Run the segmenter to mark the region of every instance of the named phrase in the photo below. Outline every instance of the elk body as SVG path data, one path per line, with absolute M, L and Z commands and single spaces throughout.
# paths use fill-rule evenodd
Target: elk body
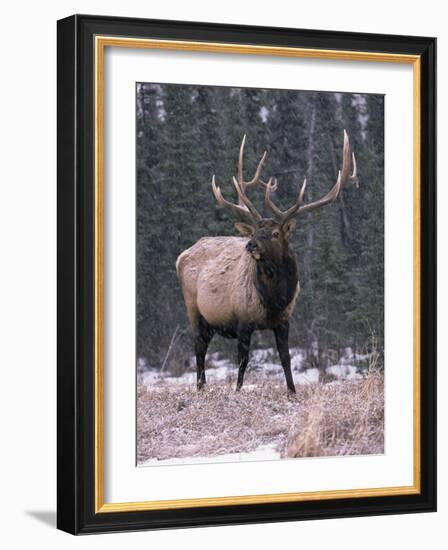
M 341 189 L 347 183 L 357 183 L 355 155 L 350 153 L 349 138 L 344 130 L 343 162 L 335 185 L 323 198 L 304 205 L 305 179 L 294 206 L 283 212 L 272 202 L 271 195 L 278 187 L 271 177 L 268 182 L 261 181 L 261 172 L 267 153 L 262 156 L 252 181 L 244 181 L 243 172 L 244 137 L 240 150 L 237 177 L 232 178 L 238 197 L 238 204 L 225 201 L 213 175 L 212 191 L 219 206 L 225 208 L 241 221 L 234 225 L 241 237 L 205 237 L 179 255 L 176 266 L 194 339 L 197 368 L 197 386 L 200 390 L 205 383 L 205 357 L 209 343 L 215 334 L 238 339 L 238 370 L 237 391 L 242 387 L 245 371 L 248 364 L 251 336 L 254 331 L 268 329 L 274 332 L 276 343 L 289 392 L 296 393 L 291 370 L 288 338 L 289 322 L 299 293 L 298 266 L 295 256 L 287 244 L 295 227 L 297 216 L 326 205 L 336 200 Z M 265 190 L 265 206 L 272 212 L 273 218 L 263 218 L 247 195 L 247 189 L 263 186 Z M 352 161 L 353 173 L 349 174 Z

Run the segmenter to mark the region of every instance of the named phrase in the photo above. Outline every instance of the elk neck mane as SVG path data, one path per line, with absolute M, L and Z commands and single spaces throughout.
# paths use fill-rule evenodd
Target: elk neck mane
M 286 254 L 278 260 L 274 260 L 267 258 L 257 261 L 255 276 L 255 285 L 262 303 L 266 311 L 266 315 L 268 324 L 274 324 L 281 319 L 283 313 L 294 298 L 297 291 L 298 281 L 298 271 L 296 259 L 288 249 Z

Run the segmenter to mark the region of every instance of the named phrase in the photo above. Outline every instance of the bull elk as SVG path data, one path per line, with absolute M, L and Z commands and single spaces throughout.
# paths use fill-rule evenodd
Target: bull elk
M 201 389 L 205 383 L 205 359 L 207 348 L 215 333 L 238 340 L 238 376 L 236 389 L 241 390 L 248 361 L 251 336 L 254 330 L 273 330 L 288 389 L 292 393 L 296 393 L 291 371 L 288 339 L 290 319 L 299 293 L 298 266 L 295 256 L 287 244 L 295 227 L 297 217 L 335 201 L 344 185 L 348 183 L 358 184 L 355 155 L 351 154 L 348 136 L 344 129 L 344 136 L 342 168 L 332 189 L 323 197 L 309 204 L 304 203 L 306 178 L 302 185 L 295 204 L 285 211 L 281 211 L 270 198 L 278 184 L 271 178 L 266 183 L 260 179 L 266 156 L 266 151 L 259 162 L 254 177 L 246 182 L 243 175 L 243 163 L 245 135 L 240 148 L 237 177 L 233 177 L 233 182 L 238 198 L 238 204 L 227 201 L 223 196 L 214 175 L 212 179 L 212 192 L 219 206 L 226 209 L 240 221 L 234 225 L 242 237 L 204 237 L 178 256 L 176 266 L 194 339 L 197 368 L 197 388 Z M 265 190 L 265 205 L 272 213 L 273 217 L 263 218 L 247 195 L 247 190 L 262 186 Z M 352 162 L 353 173 L 349 174 Z

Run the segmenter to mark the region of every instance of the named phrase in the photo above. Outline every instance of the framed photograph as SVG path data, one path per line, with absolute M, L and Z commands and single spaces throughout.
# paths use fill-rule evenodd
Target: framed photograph
M 58 527 L 72 534 L 435 511 L 436 507 L 436 414 L 435 81 L 436 39 L 77 15 L 58 21 Z

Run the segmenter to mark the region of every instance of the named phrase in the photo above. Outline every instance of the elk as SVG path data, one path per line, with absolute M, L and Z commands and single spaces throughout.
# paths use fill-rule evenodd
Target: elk
M 243 175 L 244 137 L 240 148 L 237 177 L 233 177 L 233 182 L 238 198 L 238 203 L 229 202 L 223 196 L 214 175 L 212 179 L 212 190 L 217 204 L 239 220 L 234 226 L 241 236 L 237 237 L 204 237 L 179 255 L 176 262 L 176 268 L 193 334 L 197 368 L 197 389 L 201 390 L 206 382 L 205 371 L 205 358 L 208 345 L 215 334 L 238 339 L 238 374 L 236 390 L 241 390 L 248 361 L 251 337 L 255 330 L 270 330 L 274 332 L 277 347 L 286 380 L 288 393 L 295 394 L 295 387 L 291 371 L 288 339 L 290 319 L 300 290 L 297 261 L 288 244 L 296 224 L 296 218 L 335 201 L 344 185 L 350 183 L 358 185 L 356 161 L 354 154 L 350 152 L 349 137 L 344 129 L 342 168 L 332 189 L 323 197 L 306 205 L 304 199 L 306 184 L 305 178 L 294 204 L 285 211 L 280 210 L 272 200 L 271 195 L 277 188 L 277 182 L 272 177 L 265 183 L 260 177 L 266 157 L 264 153 L 251 180 L 246 182 Z M 247 190 L 263 186 L 265 207 L 272 213 L 272 217 L 263 218 L 247 195 Z M 354 169 L 350 174 L 351 163 Z

